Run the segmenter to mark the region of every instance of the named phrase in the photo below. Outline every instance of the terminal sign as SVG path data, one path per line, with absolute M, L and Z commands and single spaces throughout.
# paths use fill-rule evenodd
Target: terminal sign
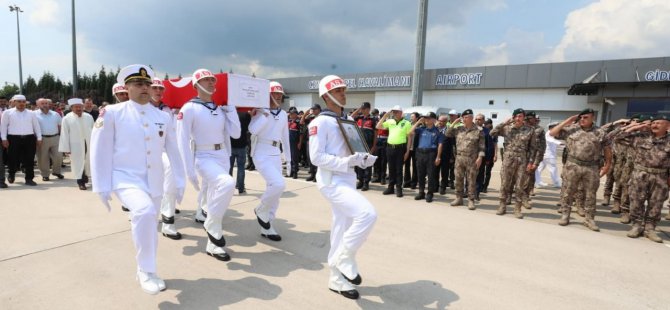
M 461 74 L 443 74 L 437 75 L 435 83 L 436 86 L 446 86 L 469 85 L 480 85 L 484 73 L 463 73 Z
M 348 89 L 367 88 L 386 88 L 407 87 L 411 87 L 411 82 L 412 78 L 408 75 L 404 76 L 392 76 L 382 75 L 384 76 L 361 77 L 357 79 L 344 79 L 346 85 Z M 308 82 L 308 88 L 312 90 L 318 89 L 319 80 L 312 80 Z
M 645 80 L 648 81 L 670 81 L 670 71 L 663 71 L 658 69 L 654 71 L 650 71 L 645 74 Z

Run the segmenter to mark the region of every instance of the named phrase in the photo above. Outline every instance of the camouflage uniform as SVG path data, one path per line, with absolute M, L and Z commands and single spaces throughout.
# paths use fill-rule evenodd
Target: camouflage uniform
M 628 180 L 630 180 L 633 170 L 633 161 L 634 149 L 632 148 L 630 139 L 616 139 L 614 142 L 615 148 L 616 160 L 614 168 L 614 176 L 616 184 L 612 197 L 613 199 L 613 203 L 612 214 L 622 213 L 621 222 L 627 224 L 630 222 L 630 211 L 629 207 L 630 203 L 628 191 Z M 615 137 L 621 134 L 622 130 L 620 127 L 608 134 L 608 137 Z
M 634 225 L 629 235 L 637 237 L 641 232 L 643 223 L 645 235 L 652 233 L 660 219 L 663 204 L 668 197 L 668 180 L 670 169 L 670 136 L 668 135 L 658 138 L 649 132 L 632 133 L 624 132 L 616 137 L 617 140 L 627 140 L 634 151 L 633 159 L 634 169 L 628 182 L 631 205 L 630 212 Z M 660 238 L 654 233 L 656 240 L 648 236 L 652 241 L 663 242 Z
M 561 198 L 562 214 L 569 219 L 571 209 L 571 205 L 576 196 L 580 183 L 583 187 L 584 193 L 584 207 L 586 214 L 586 220 L 584 224 L 591 229 L 597 231 L 599 230 L 593 221 L 595 215 L 596 193 L 600 184 L 599 169 L 604 148 L 609 146 L 605 131 L 594 124 L 591 128 L 584 129 L 578 124 L 574 124 L 561 129 L 559 136 L 555 139 L 565 140 L 569 151 L 567 161 L 564 167 L 564 181 L 562 189 Z
M 523 218 L 521 211 L 521 204 L 529 198 L 523 187 L 524 176 L 526 173 L 527 165 L 532 160 L 527 157 L 529 152 L 537 147 L 537 140 L 534 136 L 534 129 L 524 124 L 517 129 L 514 124 L 504 123 L 500 123 L 489 133 L 493 136 L 501 136 L 505 138 L 504 144 L 505 146 L 501 176 L 502 185 L 501 186 L 500 203 L 497 214 L 502 215 L 506 213 L 506 202 L 511 195 L 513 189 L 516 189 L 516 195 L 515 216 L 519 218 Z
M 454 137 L 456 141 L 456 146 L 457 154 L 455 163 L 456 199 L 451 206 L 462 205 L 462 195 L 464 187 L 464 178 L 467 178 L 468 186 L 468 197 L 469 209 L 474 209 L 474 202 L 476 191 L 478 167 L 476 167 L 475 162 L 478 157 L 483 159 L 485 152 L 485 140 L 484 133 L 481 127 L 474 124 L 469 129 L 464 126 L 454 127 L 449 126 L 446 132 L 446 137 L 450 138 Z
M 528 155 L 529 161 L 533 163 L 537 167 L 542 162 L 544 158 L 544 154 L 546 150 L 546 141 L 545 132 L 543 128 L 539 125 L 530 126 L 534 129 L 536 142 L 536 147 L 533 151 L 529 151 Z M 532 192 L 535 184 L 535 171 L 525 172 L 524 188 L 527 197 Z M 527 200 L 523 207 L 530 209 L 531 207 Z

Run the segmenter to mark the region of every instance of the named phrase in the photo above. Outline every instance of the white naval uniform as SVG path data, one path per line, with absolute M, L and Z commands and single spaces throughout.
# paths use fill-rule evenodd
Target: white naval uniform
M 328 263 L 331 269 L 331 289 L 340 290 L 349 290 L 342 287 L 332 287 L 333 277 L 337 277 L 340 273 L 334 272 L 340 256 L 343 252 L 355 253 L 362 245 L 371 231 L 377 218 L 376 211 L 370 202 L 355 188 L 356 178 L 354 167 L 350 165 L 348 158 L 351 154 L 335 117 L 327 116 L 322 113 L 308 125 L 309 141 L 309 153 L 312 163 L 318 167 L 316 176 L 317 186 L 324 197 L 331 203 L 333 218 L 330 237 L 331 246 L 328 256 Z M 346 275 L 352 278 L 356 275 Z
M 133 238 L 137 252 L 137 262 L 141 272 L 156 273 L 156 254 L 157 242 L 156 219 L 163 190 L 163 175 L 162 154 L 164 148 L 172 162 L 179 161 L 179 153 L 176 138 L 168 115 L 148 103 L 143 105 L 131 100 L 106 107 L 95 123 L 91 138 L 91 164 L 93 192 L 103 194 L 114 192 L 123 205 L 130 209 Z M 184 172 L 182 165 L 175 165 L 172 170 L 178 180 L 181 180 L 183 189 Z M 184 196 L 182 191 L 177 197 Z
M 241 130 L 239 118 L 233 105 L 217 107 L 212 110 L 199 103 L 189 101 L 183 105 L 177 117 L 177 129 L 179 149 L 187 176 L 190 180 L 197 180 L 196 171 L 202 177 L 202 183 L 207 185 L 207 210 L 208 214 L 204 226 L 211 239 L 223 240 L 222 219 L 232 199 L 235 181 L 228 173 L 230 164 L 230 138 L 239 138 Z M 216 144 L 222 145 L 219 150 L 213 149 Z M 195 147 L 194 152 L 191 147 L 192 140 Z M 210 108 L 214 108 L 214 104 L 209 102 Z M 201 100 L 197 98 L 193 100 Z
M 173 224 L 177 201 L 176 193 L 178 192 L 178 185 L 185 187 L 185 181 L 177 182 L 176 178 L 172 170 L 169 158 L 165 150 L 163 150 L 162 158 L 164 173 L 164 183 L 163 185 L 164 195 L 161 201 L 161 207 L 160 211 L 163 216 L 173 223 L 167 223 L 169 224 Z M 170 116 L 170 121 L 172 124 L 172 133 L 176 138 L 176 128 L 175 124 L 176 120 L 176 116 L 173 112 L 171 108 L 167 106 L 163 106 L 162 108 L 156 107 L 158 109 L 166 113 Z M 180 156 L 178 161 L 173 164 L 177 165 L 182 165 Z
M 260 198 L 260 204 L 255 210 L 257 215 L 265 222 L 270 222 L 275 219 L 276 214 L 279 204 L 279 199 L 285 188 L 285 182 L 282 173 L 282 163 L 280 153 L 280 143 L 287 161 L 287 166 L 290 167 L 291 152 L 290 150 L 288 126 L 288 115 L 282 110 L 277 110 L 280 112 L 276 115 L 269 113 L 257 113 L 252 119 L 249 125 L 249 131 L 252 135 L 252 146 L 251 155 L 256 168 L 266 181 L 266 190 Z

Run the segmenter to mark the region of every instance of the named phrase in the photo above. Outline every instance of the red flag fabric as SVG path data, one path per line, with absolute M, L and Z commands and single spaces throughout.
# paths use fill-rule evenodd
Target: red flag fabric
M 193 86 L 191 77 L 185 77 L 180 79 L 173 79 L 164 81 L 165 90 L 163 98 L 163 103 L 173 109 L 179 109 L 188 101 L 197 96 L 197 92 Z M 218 105 L 226 105 L 228 96 L 228 78 L 227 73 L 214 74 L 217 79 L 216 85 L 216 89 L 212 97 L 214 103 Z

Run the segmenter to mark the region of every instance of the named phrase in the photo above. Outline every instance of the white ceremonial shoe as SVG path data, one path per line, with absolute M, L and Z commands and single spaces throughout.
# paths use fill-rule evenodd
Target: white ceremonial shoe
M 273 226 L 270 226 L 269 230 L 262 227 L 261 228 L 261 236 L 273 241 L 281 241 L 281 237 L 275 230 Z
M 196 212 L 195 217 L 195 221 L 198 223 L 204 223 L 206 219 L 206 213 L 203 212 L 205 211 L 199 208 Z
M 328 286 L 330 290 L 347 298 L 352 299 L 359 299 L 359 294 L 355 287 L 350 284 L 344 277 L 338 269 L 330 266 L 330 274 Z
M 140 284 L 142 289 L 147 293 L 153 295 L 157 294 L 160 290 L 159 284 L 155 281 L 153 277 L 150 276 L 150 274 L 139 270 L 138 269 L 136 279 L 138 280 Z
M 175 224 L 168 224 L 164 223 L 163 222 L 161 231 L 162 235 L 173 240 L 178 240 L 182 238 L 182 235 L 176 229 L 176 228 Z
M 167 290 L 166 289 L 166 285 L 165 281 L 160 278 L 156 273 L 148 273 L 148 274 L 157 284 L 160 290 L 161 291 Z
M 338 257 L 336 263 L 336 267 L 342 274 L 346 280 L 355 285 L 361 285 L 362 279 L 357 268 L 357 264 L 355 260 L 355 255 L 356 253 L 343 247 L 343 249 Z
M 206 253 L 210 256 L 222 261 L 229 261 L 230 257 L 225 251 L 222 247 L 217 246 L 209 240 L 208 240 L 206 248 Z

